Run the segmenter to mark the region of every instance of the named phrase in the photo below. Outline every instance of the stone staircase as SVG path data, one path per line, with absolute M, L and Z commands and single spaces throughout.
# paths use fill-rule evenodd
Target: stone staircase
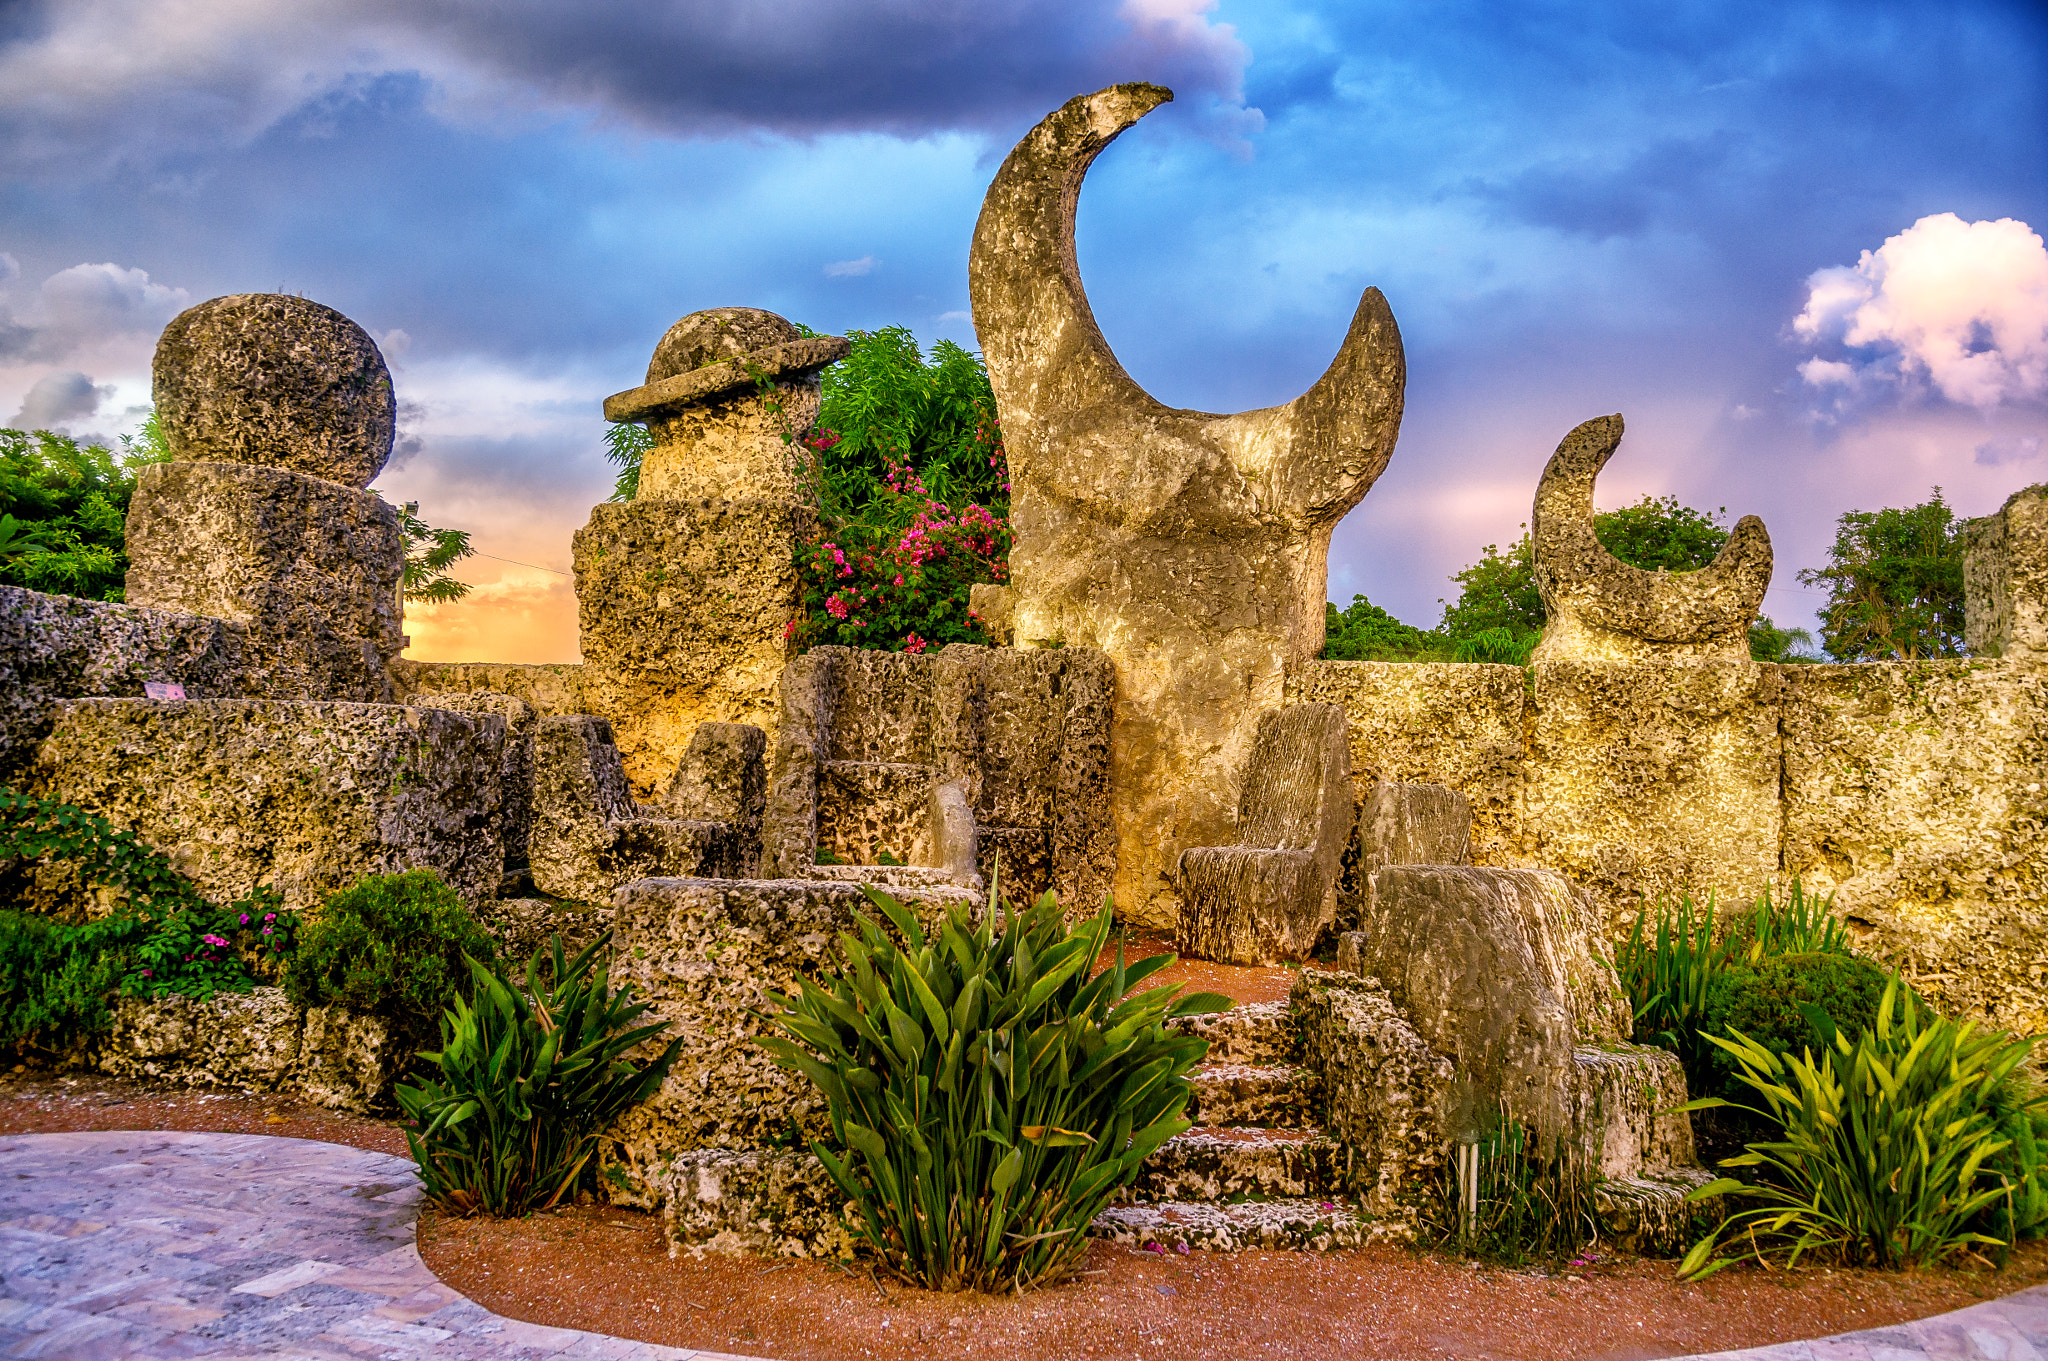
M 1348 1190 L 1348 1151 L 1315 1124 L 1319 1098 L 1314 1076 L 1302 1066 L 1288 1001 L 1239 1006 L 1218 1015 L 1183 1019 L 1176 1028 L 1211 1040 L 1210 1058 L 1192 1074 L 1195 1096 L 1188 1115 L 1199 1124 L 1162 1146 L 1147 1162 L 1126 1197 L 1097 1216 L 1091 1233 L 1108 1241 L 1169 1249 L 1334 1249 L 1408 1236 L 1404 1222 L 1364 1215 Z M 1583 1150 L 1600 1172 L 1593 1199 L 1603 1241 L 1626 1252 L 1673 1253 L 1686 1247 L 1702 1212 L 1683 1198 L 1713 1175 L 1693 1163 L 1691 1145 L 1667 1111 L 1683 1100 L 1683 1079 L 1673 1054 L 1624 1044 L 1581 1047 L 1574 1055 L 1572 1102 L 1581 1121 Z
M 1214 1016 L 1183 1019 L 1176 1027 L 1211 1040 L 1210 1058 L 1192 1074 L 1195 1096 L 1189 1112 L 1197 1127 L 1167 1142 L 1146 1163 L 1126 1199 L 1096 1217 L 1094 1236 L 1131 1245 L 1216 1250 L 1349 1247 L 1369 1240 L 1373 1226 L 1347 1206 L 1340 1194 L 1342 1150 L 1310 1122 L 1315 1102 L 1312 1079 L 1298 1064 L 1287 1002 L 1244 1005 Z

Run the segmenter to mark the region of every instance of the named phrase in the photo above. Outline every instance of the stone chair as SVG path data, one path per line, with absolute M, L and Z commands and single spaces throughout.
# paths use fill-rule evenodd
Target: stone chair
M 954 644 L 933 655 L 816 647 L 785 669 L 781 680 L 778 737 L 764 838 L 763 877 L 980 888 L 999 867 L 1005 898 L 1023 902 L 1051 889 L 1064 901 L 1091 908 L 1107 889 L 1115 862 L 1115 833 L 1108 803 L 1108 736 L 1115 682 L 1107 657 L 1092 648 L 1016 649 Z
M 1355 972 L 1363 941 L 1360 925 L 1375 873 L 1394 865 L 1465 865 L 1471 862 L 1472 815 L 1465 795 L 1438 783 L 1375 781 L 1367 785 L 1360 798 L 1355 837 L 1347 853 L 1339 883 L 1336 931 L 1338 969 Z
M 1186 849 L 1179 860 L 1182 900 L 1176 946 L 1184 954 L 1238 965 L 1305 958 L 1335 919 L 1338 871 L 1353 828 L 1354 800 L 1344 708 L 1329 704 L 1298 704 L 1262 714 L 1241 775 L 1236 845 Z
M 620 885 L 647 877 L 736 878 L 752 874 L 758 854 L 761 778 L 758 770 L 766 736 L 750 725 L 701 724 L 658 808 L 635 803 L 609 722 L 588 714 L 541 717 L 533 731 L 533 811 L 529 854 L 533 881 L 543 892 L 559 897 L 608 905 Z M 679 804 L 695 811 L 713 816 L 678 817 Z

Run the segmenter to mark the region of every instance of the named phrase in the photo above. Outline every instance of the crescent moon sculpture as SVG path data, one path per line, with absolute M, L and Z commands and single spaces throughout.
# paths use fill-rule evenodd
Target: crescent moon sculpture
M 1747 633 L 1770 582 L 1774 561 L 1764 522 L 1752 514 L 1741 519 L 1712 563 L 1690 572 L 1649 571 L 1621 562 L 1599 543 L 1594 528 L 1593 487 L 1598 474 L 1617 450 L 1625 429 L 1621 414 L 1588 420 L 1566 435 L 1544 470 L 1535 497 L 1532 520 L 1535 578 L 1547 615 L 1543 637 L 1532 655 L 1533 662 L 1590 661 L 1750 660 Z
M 1013 486 L 1011 585 L 976 589 L 976 610 L 1009 628 L 1017 642 L 1099 646 L 1115 660 L 1119 688 L 1111 770 L 1120 840 L 1117 903 L 1141 919 L 1167 926 L 1176 908 L 1171 872 L 1181 846 L 1222 844 L 1237 800 L 1230 785 L 1260 711 L 1280 704 L 1287 667 L 1311 659 L 1323 643 L 1329 535 L 1389 463 L 1401 417 L 1406 365 L 1397 326 L 1380 290 L 1366 289 L 1335 359 L 1310 390 L 1283 406 L 1226 415 L 1165 407 L 1129 377 L 1111 351 L 1089 309 L 1073 246 L 1075 209 L 1088 166 L 1118 134 L 1173 95 L 1159 86 L 1128 83 L 1076 98 L 1045 118 L 1011 152 L 992 181 L 974 234 L 969 273 L 974 318 L 997 400 Z

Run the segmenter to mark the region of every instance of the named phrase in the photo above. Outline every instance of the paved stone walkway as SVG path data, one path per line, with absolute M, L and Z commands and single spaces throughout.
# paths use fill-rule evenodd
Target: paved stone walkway
M 328 1143 L 265 1136 L 164 1132 L 110 1132 L 0 1136 L 0 1356 L 111 1361 L 180 1358 L 291 1358 L 295 1361 L 411 1361 L 746 1361 L 500 1318 L 440 1283 L 422 1263 L 413 1240 L 421 1196 L 411 1160 Z
M 294 1361 L 553 1361 L 750 1361 L 718 1353 L 684 1350 L 501 1318 L 440 1283 L 423 1265 L 413 1241 L 421 1194 L 409 1159 L 327 1143 L 263 1136 L 166 1132 L 107 1132 L 0 1137 L 0 1356 L 111 1361 L 181 1358 L 290 1358 Z M 1684 1359 L 1688 1361 L 2048 1361 L 2048 1286 L 1896 1327 Z

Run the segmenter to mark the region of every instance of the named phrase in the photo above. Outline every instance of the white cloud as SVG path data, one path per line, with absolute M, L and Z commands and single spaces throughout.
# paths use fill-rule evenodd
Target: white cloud
M 872 272 L 878 263 L 872 254 L 857 259 L 830 263 L 825 266 L 823 271 L 826 276 L 835 278 L 864 276 Z
M 1837 350 L 1841 358 L 1814 356 L 1798 367 L 1809 386 L 1916 394 L 1929 386 L 1946 400 L 1988 411 L 2004 403 L 2048 399 L 2048 248 L 2026 223 L 2011 218 L 1967 223 L 1951 212 L 1923 218 L 1873 251 L 1864 251 L 1856 265 L 1824 268 L 1810 275 L 1808 303 L 1792 324 L 1797 338 Z
M 146 271 L 108 263 L 76 265 L 48 277 L 24 307 L 16 307 L 11 300 L 0 296 L 0 359 L 59 361 L 84 348 L 123 337 L 156 335 L 168 321 L 191 303 L 188 291 L 153 282 Z
M 2039 434 L 1987 441 L 1979 444 L 1974 449 L 1974 463 L 1985 466 L 2000 466 L 2034 460 L 2042 454 L 2043 439 Z

